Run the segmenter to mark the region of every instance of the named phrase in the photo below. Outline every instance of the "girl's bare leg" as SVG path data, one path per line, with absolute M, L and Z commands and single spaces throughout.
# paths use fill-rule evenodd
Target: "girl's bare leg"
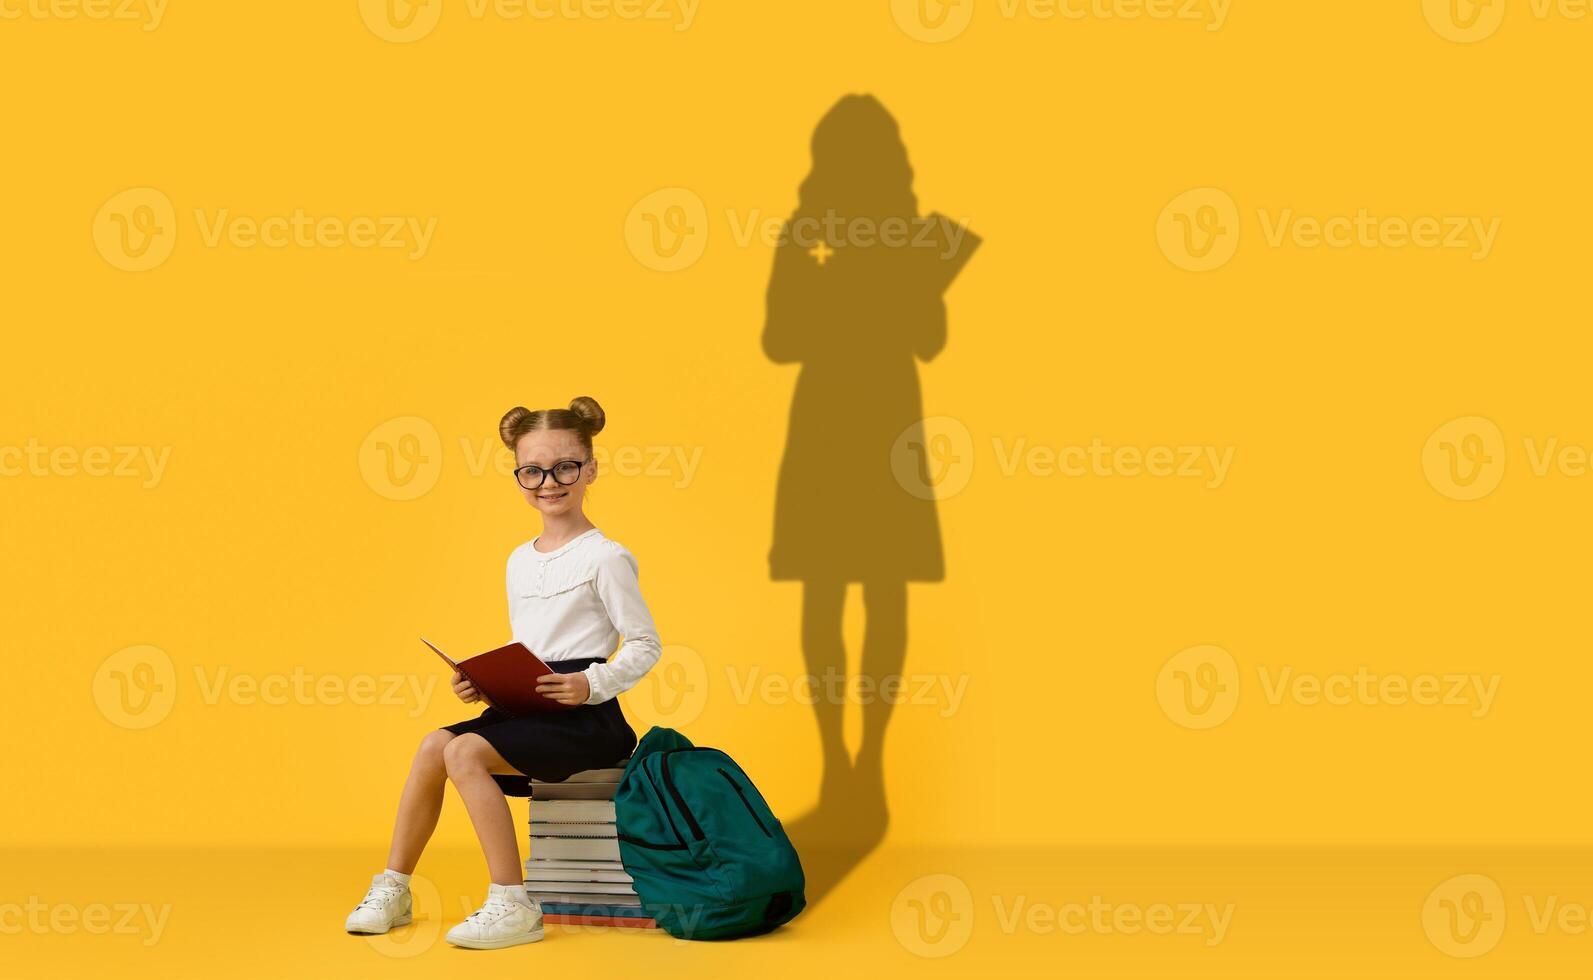
M 524 879 L 517 839 L 509 806 L 501 788 L 492 778 L 492 774 L 519 775 L 518 771 L 504 761 L 485 739 L 475 734 L 465 734 L 449 742 L 443 753 L 447 777 L 453 781 L 468 811 L 488 864 L 492 883 L 504 885 L 520 885 Z
M 406 874 L 412 873 L 421 854 L 437 825 L 444 796 L 446 777 L 444 749 L 456 737 L 450 732 L 439 729 L 428 734 L 421 742 L 402 793 L 387 864 L 388 869 Z

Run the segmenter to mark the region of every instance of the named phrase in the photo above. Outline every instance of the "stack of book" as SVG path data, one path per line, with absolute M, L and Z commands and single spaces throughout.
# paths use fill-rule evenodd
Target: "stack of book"
M 622 767 L 580 772 L 561 782 L 531 781 L 530 821 L 530 856 L 525 863 L 525 886 L 529 896 L 539 901 L 546 923 L 654 928 L 657 923 L 641 907 L 630 876 L 625 872 L 619 854 L 613 797 L 623 771 Z

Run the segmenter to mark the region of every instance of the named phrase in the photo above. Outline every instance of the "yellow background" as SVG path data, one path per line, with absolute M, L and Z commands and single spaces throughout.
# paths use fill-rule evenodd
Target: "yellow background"
M 1511 0 L 1495 35 L 1462 44 L 1433 29 L 1420 2 L 1233 3 L 1224 23 L 1096 16 L 1047 20 L 979 0 L 961 34 L 933 44 L 910 35 L 887 2 L 702 3 L 692 22 L 583 17 L 510 20 L 446 0 L 434 31 L 408 44 L 378 38 L 354 3 L 173 3 L 159 25 L 50 15 L 0 21 L 0 77 L 7 93 L 1 249 L 7 372 L 0 394 L 5 446 L 171 448 L 160 482 L 48 472 L 0 478 L 5 609 L 6 844 L 32 848 L 338 848 L 363 855 L 329 900 L 339 910 L 382 856 L 407 758 L 426 729 L 470 715 L 443 690 L 399 705 L 206 703 L 205 685 L 226 675 L 437 676 L 419 634 L 464 653 L 507 638 L 503 559 L 540 528 L 504 473 L 482 463 L 503 410 L 594 395 L 609 413 L 598 449 L 700 454 L 693 475 L 602 472 L 587 514 L 632 552 L 669 657 L 703 685 L 685 732 L 734 753 L 787 820 L 813 802 L 818 742 L 807 706 L 735 695 L 752 671 L 799 677 L 799 586 L 767 579 L 773 496 L 796 368 L 767 362 L 759 343 L 772 248 L 737 240 L 737 225 L 791 213 L 817 119 L 845 93 L 873 93 L 900 122 L 921 207 L 961 220 L 985 241 L 948 293 L 949 344 L 921 373 L 926 415 L 952 419 L 969 434 L 966 487 L 940 504 L 947 580 L 911 585 L 908 673 L 968 683 L 960 706 L 900 706 L 886 754 L 894 847 L 1577 845 L 1587 843 L 1580 726 L 1588 690 L 1586 477 L 1534 473 L 1525 440 L 1591 445 L 1584 279 L 1593 211 L 1581 126 L 1592 24 Z M 1257 672 L 1350 673 L 1363 666 L 1378 674 L 1498 674 L 1498 696 L 1482 718 L 1461 707 L 1269 704 Z M 1493 251 L 1270 245 L 1259 214 L 1498 217 Z M 200 225 L 228 214 L 436 218 L 430 250 L 417 262 L 383 248 L 207 246 Z M 1233 466 L 1217 488 L 1197 479 L 1002 471 L 1014 445 L 1108 445 L 1233 447 Z M 1204 732 L 1179 725 L 1157 703 L 1158 672 L 1180 650 L 1210 643 L 1233 655 L 1240 700 L 1232 718 Z M 170 258 L 143 273 L 118 269 L 96 248 L 95 215 L 113 194 L 149 186 L 171 200 L 176 231 Z M 1193 188 L 1218 188 L 1237 204 L 1239 248 L 1222 268 L 1190 273 L 1157 247 L 1163 206 Z M 1502 434 L 1503 480 L 1481 500 L 1451 500 L 1423 466 L 1427 438 L 1452 418 L 1490 419 Z M 704 205 L 702 257 L 673 273 L 639 262 L 625 235 L 633 206 L 661 188 L 682 188 Z M 151 728 L 121 728 L 95 700 L 108 657 L 147 644 L 170 658 L 175 702 Z M 434 487 L 412 501 L 384 493 L 366 438 L 393 418 L 421 420 Z M 648 686 L 625 697 L 634 721 L 667 720 L 675 692 Z M 438 844 L 469 846 L 469 822 L 450 796 Z M 845 476 L 830 473 L 812 487 L 846 507 Z M 852 595 L 846 623 L 854 665 L 862 610 Z

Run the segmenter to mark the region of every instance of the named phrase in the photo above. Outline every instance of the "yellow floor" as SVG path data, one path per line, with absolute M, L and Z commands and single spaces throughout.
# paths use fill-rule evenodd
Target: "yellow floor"
M 873 854 L 791 925 L 770 936 L 729 943 L 685 943 L 656 932 L 553 927 L 540 945 L 493 952 L 455 950 L 440 933 L 480 902 L 484 879 L 479 856 L 469 851 L 432 852 L 419 872 L 417 922 L 386 937 L 348 937 L 339 926 L 363 891 L 374 856 L 340 851 L 12 852 L 0 856 L 0 976 L 11 977 L 175 977 L 518 976 L 533 970 L 578 970 L 587 975 L 814 977 L 868 975 L 1270 976 L 1445 977 L 1586 976 L 1593 957 L 1588 905 L 1593 903 L 1593 856 L 1584 851 L 1221 850 L 1000 852 L 928 852 L 886 848 Z M 817 871 L 825 856 L 809 855 Z

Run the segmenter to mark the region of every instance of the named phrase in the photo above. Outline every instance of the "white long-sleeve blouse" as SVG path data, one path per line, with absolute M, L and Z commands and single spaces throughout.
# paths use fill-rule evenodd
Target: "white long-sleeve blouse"
M 506 578 L 512 636 L 546 662 L 585 658 L 610 658 L 583 670 L 590 686 L 589 705 L 607 701 L 635 685 L 660 658 L 661 648 L 651 614 L 640 592 L 636 559 L 625 547 L 592 528 L 547 554 L 535 550 L 535 539 L 517 547 L 508 558 Z

